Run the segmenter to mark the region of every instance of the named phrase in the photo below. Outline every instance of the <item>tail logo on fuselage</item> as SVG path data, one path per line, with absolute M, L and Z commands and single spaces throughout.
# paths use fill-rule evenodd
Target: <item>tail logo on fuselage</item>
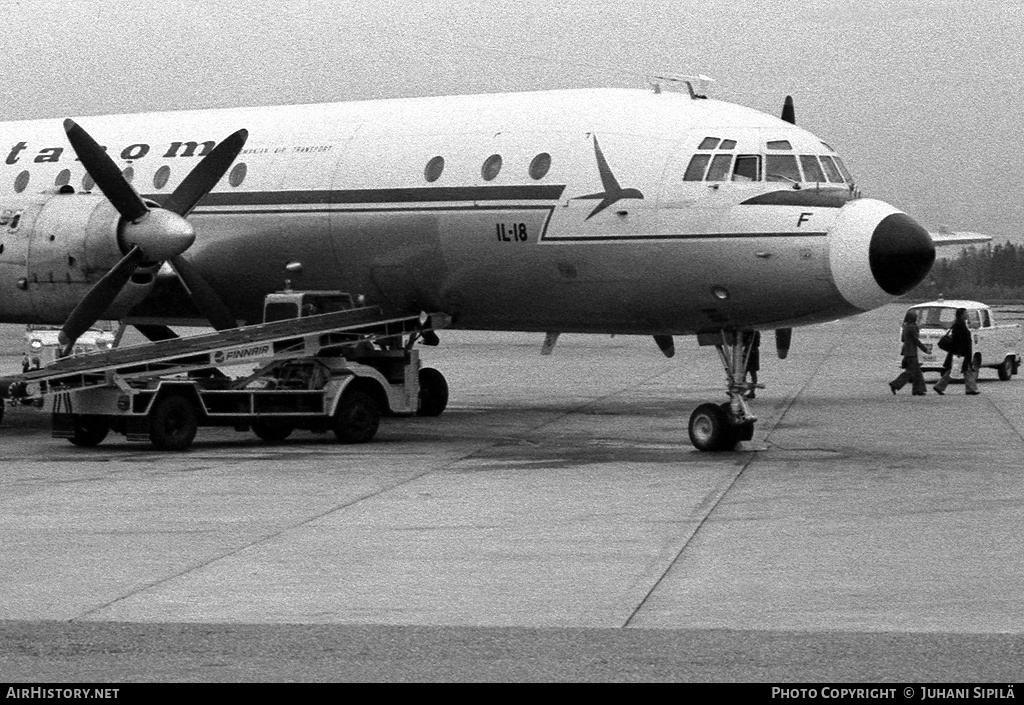
M 596 135 L 594 135 L 594 148 L 600 176 L 604 191 L 597 193 L 576 197 L 572 200 L 591 199 L 601 199 L 599 203 L 584 220 L 588 220 L 611 205 L 624 198 L 634 198 L 643 199 L 644 197 L 640 190 L 632 188 L 622 188 L 612 172 L 599 145 Z

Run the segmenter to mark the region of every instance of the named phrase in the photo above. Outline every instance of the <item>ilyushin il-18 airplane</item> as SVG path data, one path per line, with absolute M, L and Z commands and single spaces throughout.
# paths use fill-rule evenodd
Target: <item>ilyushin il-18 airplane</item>
M 548 351 L 560 332 L 651 335 L 666 356 L 674 352 L 673 337 L 690 335 L 718 350 L 726 372 L 728 402 L 701 404 L 690 417 L 689 437 L 700 450 L 723 450 L 751 437 L 756 419 L 747 401 L 745 332 L 774 329 L 780 356 L 786 356 L 792 328 L 867 312 L 909 291 L 926 277 L 935 257 L 935 243 L 983 241 L 973 234 L 931 234 L 908 215 L 880 200 L 862 197 L 834 148 L 798 125 L 789 99 L 779 117 L 704 96 L 693 79 L 666 77 L 646 89 L 591 89 L 139 114 L 9 122 L 0 126 L 0 322 L 62 324 L 66 346 L 99 319 L 116 319 L 141 326 L 211 323 L 217 330 L 260 320 L 264 296 L 290 282 L 305 289 L 353 292 L 390 313 L 443 313 L 453 328 L 545 333 Z

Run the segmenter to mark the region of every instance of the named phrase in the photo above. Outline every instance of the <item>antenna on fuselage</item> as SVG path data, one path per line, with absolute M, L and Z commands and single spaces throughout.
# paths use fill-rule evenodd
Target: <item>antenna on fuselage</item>
M 710 84 L 715 82 L 714 78 L 701 74 L 696 76 L 668 74 L 670 75 L 650 75 L 650 81 L 656 94 L 661 94 L 663 82 L 666 87 L 678 91 L 684 86 L 691 98 L 695 100 L 707 98 L 706 92 Z M 695 88 L 695 83 L 699 89 L 699 93 Z

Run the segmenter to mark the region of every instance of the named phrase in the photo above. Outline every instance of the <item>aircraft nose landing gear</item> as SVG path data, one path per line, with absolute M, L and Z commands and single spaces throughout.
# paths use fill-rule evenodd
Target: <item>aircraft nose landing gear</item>
M 691 415 L 689 422 L 689 436 L 692 443 L 698 450 L 713 452 L 732 450 L 738 442 L 751 440 L 756 419 L 745 400 L 745 395 L 757 386 L 746 382 L 747 368 L 750 356 L 750 346 L 743 343 L 746 337 L 740 332 L 723 330 L 718 334 L 698 335 L 699 345 L 715 345 L 727 375 L 727 390 L 730 400 L 722 404 L 704 403 L 697 407 Z

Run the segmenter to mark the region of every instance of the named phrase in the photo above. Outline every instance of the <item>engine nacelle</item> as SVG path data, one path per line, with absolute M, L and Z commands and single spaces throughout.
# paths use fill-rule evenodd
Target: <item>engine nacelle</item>
M 62 323 L 81 299 L 103 275 L 121 259 L 124 253 L 119 238 L 120 215 L 102 194 L 66 192 L 46 193 L 16 211 L 17 219 L 10 218 L 4 234 L 0 254 L 0 287 L 4 291 L 2 307 L 5 319 L 30 323 Z M 152 272 L 140 270 L 107 312 L 108 318 L 117 318 L 149 291 L 153 282 Z

